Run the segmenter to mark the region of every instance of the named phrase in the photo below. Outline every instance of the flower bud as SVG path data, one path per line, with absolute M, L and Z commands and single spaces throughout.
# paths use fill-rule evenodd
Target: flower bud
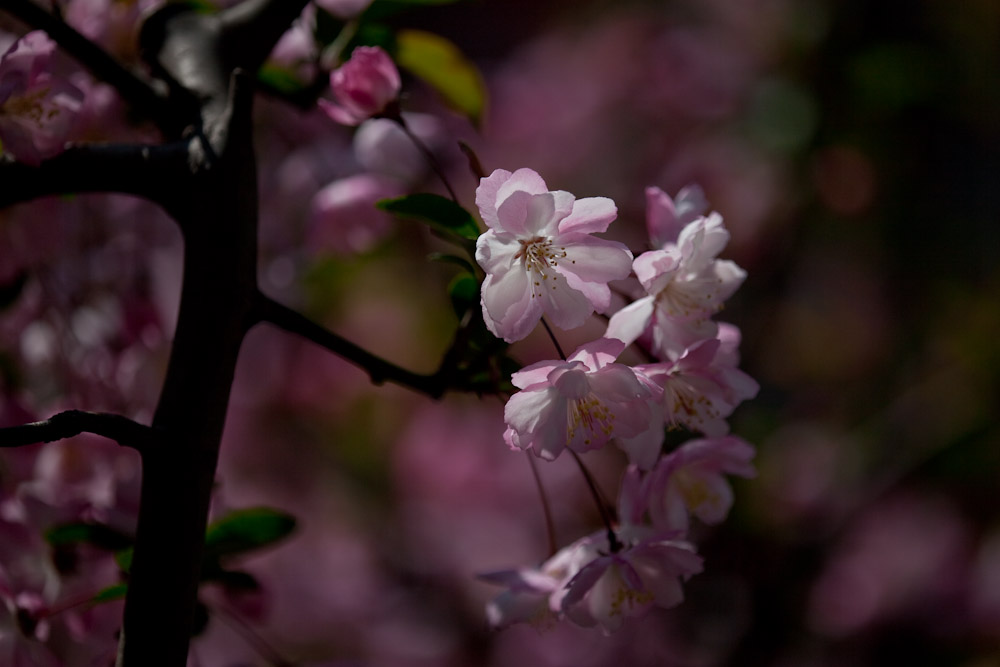
M 397 99 L 401 86 L 400 75 L 388 54 L 380 47 L 357 47 L 350 59 L 330 74 L 330 84 L 334 100 L 319 99 L 319 106 L 335 121 L 346 125 L 355 126 L 367 119 L 380 115 Z

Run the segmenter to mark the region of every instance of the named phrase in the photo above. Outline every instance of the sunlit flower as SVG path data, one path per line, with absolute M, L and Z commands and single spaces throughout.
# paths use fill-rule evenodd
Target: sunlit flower
M 648 295 L 618 311 L 610 320 L 606 336 L 630 343 L 651 332 L 653 352 L 664 359 L 674 359 L 684 349 L 700 340 L 716 337 L 717 326 L 709 319 L 745 280 L 746 273 L 732 261 L 716 259 L 718 255 L 728 242 L 729 234 L 717 212 L 705 217 L 698 217 L 681 229 L 674 243 L 668 240 L 662 248 L 644 253 L 634 260 L 633 270 Z M 649 213 L 651 236 L 655 239 L 670 239 L 676 226 L 700 208 L 700 199 L 693 193 L 677 200 L 687 207 L 681 210 L 667 209 L 662 197 L 654 192 L 648 203 L 654 213 Z
M 476 259 L 487 274 L 482 287 L 482 303 L 484 320 L 491 332 L 510 343 L 528 335 L 543 315 L 549 315 L 557 326 L 566 329 L 580 327 L 594 311 L 605 312 L 611 303 L 608 282 L 629 275 L 632 255 L 623 244 L 593 237 L 593 233 L 604 232 L 618 214 L 613 200 L 601 197 L 577 199 L 565 191 L 549 191 L 543 179 L 533 170 L 524 168 L 514 172 L 497 170 L 481 181 L 476 193 L 476 201 L 484 222 L 490 229 L 477 242 Z

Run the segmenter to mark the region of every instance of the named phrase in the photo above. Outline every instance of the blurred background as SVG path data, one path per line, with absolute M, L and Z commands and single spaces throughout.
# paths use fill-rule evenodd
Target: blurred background
M 799 0 L 596 2 L 472 1 L 415 8 L 392 16 L 388 24 L 430 30 L 451 39 L 482 71 L 490 96 L 479 128 L 447 110 L 418 80 L 403 83 L 412 125 L 444 162 L 462 201 L 473 210 L 475 182 L 454 142 L 461 138 L 475 149 L 486 169 L 533 167 L 553 189 L 614 198 L 620 211 L 610 233 L 639 253 L 645 249 L 644 188 L 653 184 L 671 193 L 698 182 L 733 235 L 724 255 L 746 269 L 749 277 L 719 317 L 743 329 L 742 368 L 762 384 L 760 394 L 734 413 L 731 430 L 757 446 L 757 478 L 736 483 L 736 505 L 725 524 L 695 533 L 706 571 L 688 581 L 683 605 L 636 620 L 611 637 L 569 626 L 488 631 L 482 605 L 499 591 L 474 579 L 475 573 L 534 563 L 546 556 L 544 524 L 529 466 L 502 443 L 502 404 L 495 398 L 450 395 L 437 402 L 392 386 L 371 387 L 364 373 L 312 346 L 264 326 L 250 333 L 242 355 L 223 447 L 215 512 L 266 504 L 296 516 L 298 528 L 287 540 L 238 564 L 261 584 L 253 594 L 205 588 L 209 622 L 194 646 L 192 665 L 580 666 L 617 664 L 678 666 L 1000 665 L 1000 267 L 1000 5 L 993 0 Z M 0 388 L 0 424 L 17 424 L 67 408 L 113 410 L 148 420 L 157 398 L 178 296 L 180 237 L 158 210 L 123 197 L 82 197 L 36 202 L 0 212 Z M 353 131 L 271 97 L 258 105 L 262 206 L 261 274 L 265 290 L 400 365 L 433 372 L 456 324 L 445 290 L 455 269 L 425 261 L 436 244 L 420 229 L 350 209 L 367 227 L 354 234 L 333 214 L 318 217 L 309 202 L 326 185 L 361 176 L 373 198 L 439 188 L 420 162 L 375 124 Z M 127 530 L 134 511 L 137 463 L 128 452 L 81 439 L 4 454 L 0 466 L 0 519 L 45 528 L 84 515 Z M 578 474 L 563 460 L 542 467 L 562 544 L 599 525 Z M 80 126 L 81 139 L 148 138 L 150 131 L 130 124 L 111 92 L 83 78 L 92 115 Z M 614 489 L 623 464 L 619 451 L 588 456 L 606 489 Z M 511 349 L 523 364 L 553 356 L 546 339 L 535 335 Z M 104 19 L 90 36 L 127 59 L 131 46 Z M 85 557 L 55 570 L 67 581 L 96 581 Z M 113 645 L 113 623 L 90 620 L 78 636 Z M 602 332 L 597 322 L 564 338 L 567 349 Z M 19 537 L 44 558 L 48 546 L 29 536 Z M 24 28 L 4 23 L 11 40 Z

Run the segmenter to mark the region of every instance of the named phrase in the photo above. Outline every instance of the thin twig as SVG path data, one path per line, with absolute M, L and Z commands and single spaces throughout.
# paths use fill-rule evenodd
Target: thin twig
M 618 551 L 622 548 L 622 544 L 620 543 L 614 530 L 614 519 L 609 510 L 606 502 L 592 475 L 576 452 L 570 449 L 569 451 L 576 462 L 587 483 L 588 487 L 598 509 L 600 515 L 605 525 L 607 532 L 610 550 L 614 553 Z
M 551 513 L 551 507 L 539 473 L 537 463 L 533 454 L 527 451 L 525 453 L 529 463 L 532 473 L 541 501 L 546 531 L 548 547 L 548 557 L 553 556 L 557 550 L 553 517 Z
M 0 429 L 0 448 L 10 448 L 65 439 L 84 433 L 91 433 L 111 439 L 122 445 L 141 451 L 158 441 L 157 433 L 152 427 L 140 424 L 120 415 L 108 413 L 94 413 L 75 410 L 69 410 L 55 415 L 48 420 Z
M 553 331 L 545 318 L 541 317 L 541 322 L 554 345 L 560 357 L 563 361 L 567 360 L 567 356 L 566 356 Z
M 287 331 L 301 336 L 331 351 L 367 372 L 373 384 L 381 384 L 387 381 L 401 385 L 436 398 L 441 396 L 446 388 L 441 379 L 441 374 L 423 375 L 411 372 L 381 358 L 332 332 L 305 316 L 261 294 L 258 299 L 256 317 L 258 321 L 269 322 Z
M 432 170 L 444 185 L 453 201 L 458 202 L 457 196 L 440 164 L 427 146 L 414 134 L 405 121 L 401 114 L 396 113 L 387 117 L 396 122 L 410 139 L 423 154 Z

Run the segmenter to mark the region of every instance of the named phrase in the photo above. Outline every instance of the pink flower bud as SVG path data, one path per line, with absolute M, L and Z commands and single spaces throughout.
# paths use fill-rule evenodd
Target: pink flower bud
M 330 75 L 330 83 L 334 101 L 319 99 L 319 106 L 335 121 L 346 125 L 355 126 L 367 119 L 381 114 L 398 96 L 401 86 L 400 75 L 388 54 L 380 47 L 357 47 L 350 59 Z

